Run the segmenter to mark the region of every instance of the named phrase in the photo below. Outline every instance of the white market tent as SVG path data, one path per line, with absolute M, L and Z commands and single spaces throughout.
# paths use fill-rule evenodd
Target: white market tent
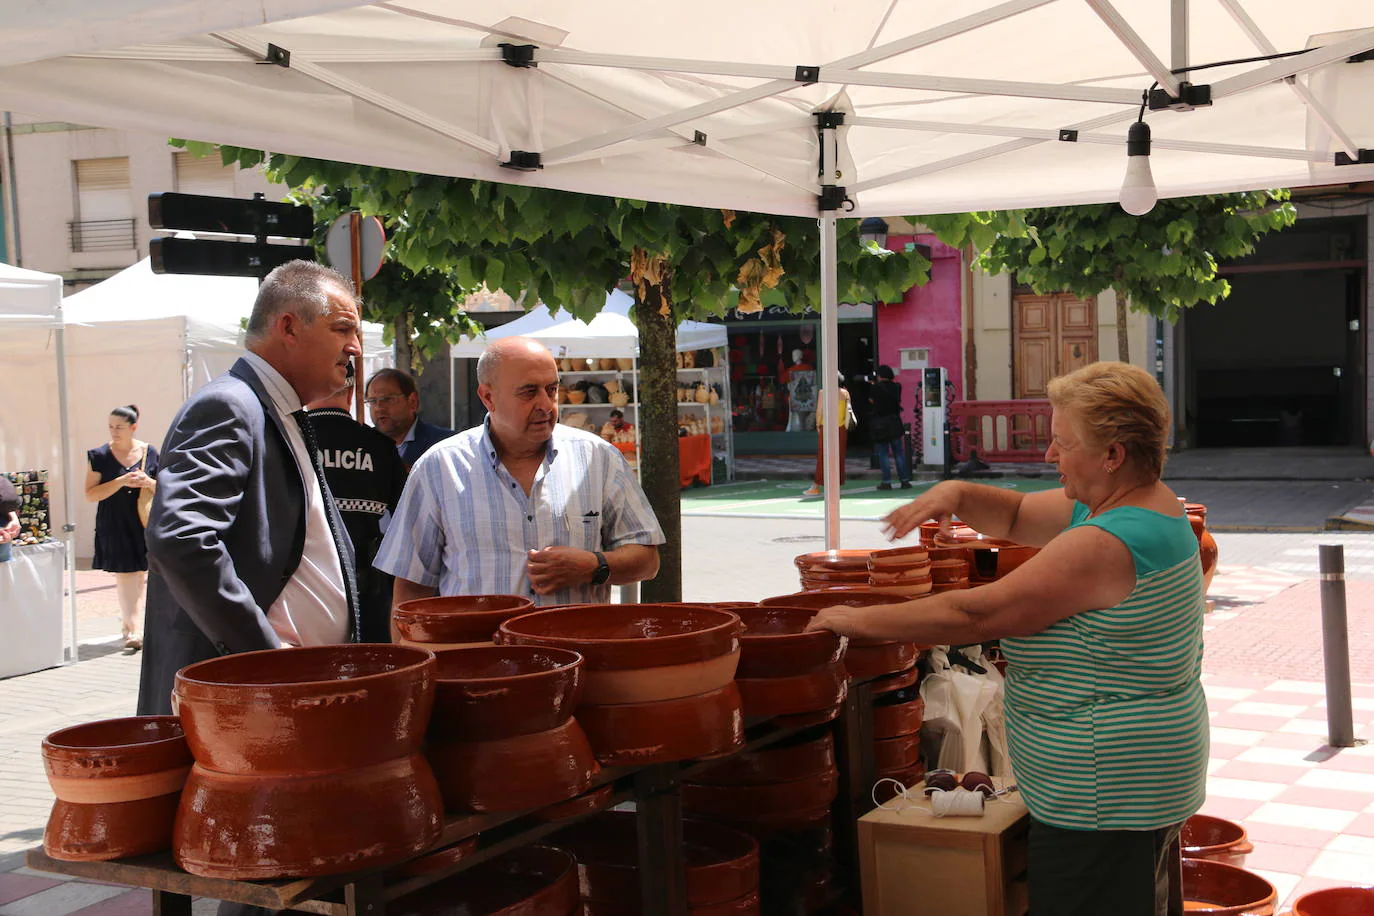
M 20 429 L 35 443 L 62 442 L 71 458 L 32 466 L 69 469 L 74 492 L 81 492 L 87 469 L 85 451 L 105 441 L 108 413 L 113 407 L 133 403 L 142 413 L 136 436 L 159 447 L 173 415 L 190 394 L 227 370 L 243 352 L 243 324 L 251 311 L 258 284 L 253 278 L 154 274 L 147 258 L 108 279 L 61 301 L 61 319 L 65 327 L 67 375 L 71 393 L 65 410 L 43 398 L 7 398 L 3 427 Z M 52 344 L 45 340 L 10 341 L 6 335 L 0 354 L 8 366 L 26 373 L 52 362 Z M 79 499 L 65 512 L 54 497 L 54 527 L 71 518 L 76 525 L 76 557 L 92 555 L 96 505 Z M 369 373 L 392 363 L 391 349 L 383 343 L 381 325 L 364 324 L 364 369 Z M 7 443 L 0 464 L 9 465 L 9 447 Z
M 376 3 L 276 0 L 259 7 L 241 0 L 109 0 L 95 21 L 82 3 L 64 0 L 9 10 L 0 53 L 0 106 L 63 119 L 397 168 L 698 206 L 817 216 L 821 221 L 822 363 L 836 364 L 834 219 L 1114 201 L 1123 182 L 1126 130 L 1140 115 L 1142 94 L 1158 83 L 1164 107 L 1144 114 L 1153 131 L 1152 168 L 1161 197 L 1374 180 L 1374 60 L 1374 6 L 1365 0 L 973 0 L 940 6 L 900 0 L 773 0 L 670 3 L 663 0 L 386 0 Z M 834 433 L 827 435 L 827 546 L 838 544 L 837 448 Z
M 545 305 L 539 306 L 517 319 L 490 331 L 478 338 L 466 338 L 450 348 L 452 358 L 477 358 L 493 340 L 515 336 L 528 336 L 544 344 L 558 357 L 578 358 L 599 357 L 639 358 L 638 331 L 628 315 L 634 299 L 618 289 L 608 293 L 603 309 L 589 323 L 576 318 L 560 307 L 555 313 Z M 727 340 L 725 326 L 685 320 L 677 328 L 677 349 L 682 352 L 726 346 Z

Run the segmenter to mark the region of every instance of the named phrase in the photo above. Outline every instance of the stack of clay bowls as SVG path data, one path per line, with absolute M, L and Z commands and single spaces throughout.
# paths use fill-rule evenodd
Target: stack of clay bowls
M 466 916 L 580 916 L 581 910 L 576 862 L 568 851 L 550 846 L 535 845 L 519 848 L 388 903 L 385 912 L 399 916 L 450 916 L 457 913 Z
M 804 631 L 815 611 L 804 607 L 750 607 L 734 609 L 743 624 L 740 661 L 735 683 L 741 694 L 744 714 L 753 717 L 791 716 L 837 710 L 847 694 L 848 675 L 843 662 L 846 641 L 827 630 Z
M 860 639 L 851 639 L 845 654 L 844 663 L 851 679 L 865 681 L 883 680 L 873 685 L 874 690 L 896 689 L 914 681 L 918 649 L 913 643 Z M 806 592 L 768 598 L 760 602 L 760 606 L 801 607 L 815 611 L 829 606 L 844 605 L 859 607 L 898 603 L 904 599 L 867 589 L 828 589 L 822 591 Z
M 761 837 L 768 837 L 780 830 L 796 830 L 829 823 L 830 807 L 837 794 L 838 774 L 835 764 L 832 738 L 828 731 L 807 730 L 766 748 L 733 757 L 690 775 L 684 783 L 682 793 L 684 809 L 693 815 L 733 825 Z
M 572 853 L 576 860 L 584 916 L 634 916 L 642 911 L 636 814 L 616 811 L 598 815 L 557 833 L 551 840 Z M 689 912 L 695 916 L 754 916 L 760 912 L 759 885 L 759 850 L 757 842 L 747 834 L 723 825 L 688 818 L 683 823 L 684 852 L 686 859 L 686 893 Z
M 873 711 L 874 757 L 876 779 L 891 779 L 909 787 L 922 779 L 925 772 L 920 746 L 920 732 L 923 721 L 924 705 L 917 686 L 913 685 L 884 695 L 875 700 Z M 895 787 L 885 783 L 880 789 L 879 797 L 884 799 L 895 793 Z
M 871 551 L 868 558 L 869 588 L 873 591 L 896 596 L 903 600 L 924 597 L 932 592 L 933 578 L 931 561 L 927 549 L 921 546 Z
M 42 755 L 47 776 L 56 798 L 43 837 L 44 851 L 52 858 L 73 861 L 109 860 L 166 850 L 171 846 L 176 811 L 192 760 L 179 720 L 169 715 L 106 720 L 79 725 L 51 733 L 42 743 Z
M 178 865 L 195 875 L 240 880 L 317 876 L 387 865 L 414 857 L 436 843 L 442 826 L 442 798 L 420 748 L 434 699 L 436 658 L 426 650 L 396 645 L 359 644 L 285 649 L 229 655 L 188 666 L 177 673 L 174 698 L 194 761 L 176 817 L 173 850 Z
M 719 755 L 735 750 L 744 742 L 741 700 L 734 678 L 739 660 L 740 619 L 735 613 L 714 608 L 673 605 L 627 604 L 570 606 L 529 613 L 503 622 L 497 640 L 504 645 L 544 646 L 575 651 L 584 657 L 582 698 L 574 712 L 601 763 L 633 765 Z
M 973 562 L 973 552 L 971 548 L 961 547 L 951 547 L 943 548 L 931 546 L 928 550 L 931 562 L 933 593 L 937 594 L 952 590 L 966 589 L 970 587 L 970 572 Z
M 527 598 L 515 595 L 483 595 L 479 596 L 445 596 L 411 600 L 397 605 L 393 612 L 393 623 L 400 637 L 400 644 L 417 646 L 437 652 L 444 649 L 491 645 L 496 631 L 503 622 L 511 617 L 527 612 L 533 608 L 533 602 Z
M 583 659 L 577 652 L 540 646 L 491 646 L 445 650 L 437 653 L 435 701 L 427 735 L 427 755 L 444 798 L 445 808 L 451 812 L 507 812 L 542 807 L 584 793 L 598 769 L 590 744 L 573 714 L 582 694 Z
M 798 569 L 803 590 L 812 590 L 839 587 L 867 587 L 869 583 L 868 559 L 870 554 L 869 550 L 827 550 L 799 555 L 793 559 Z
M 947 531 L 937 532 L 934 536 L 934 546 L 941 548 L 966 548 L 970 550 L 971 560 L 969 571 L 970 585 L 976 585 L 997 580 L 1008 574 L 1038 552 L 1039 548 L 1022 546 L 1012 541 L 984 536 L 968 526 L 956 525 Z

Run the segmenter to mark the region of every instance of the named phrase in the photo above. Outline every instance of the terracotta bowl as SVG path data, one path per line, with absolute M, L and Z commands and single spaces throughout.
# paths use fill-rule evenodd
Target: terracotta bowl
M 869 557 L 873 551 L 849 549 L 851 550 L 829 550 L 813 552 L 800 555 L 794 558 L 794 564 L 800 569 L 839 571 L 867 571 Z
M 889 585 L 901 585 L 933 580 L 933 566 L 928 562 L 924 564 L 907 567 L 888 567 L 874 570 L 869 573 L 869 584 L 878 586 Z
M 898 795 L 896 786 L 882 780 L 893 779 L 909 790 L 919 787 L 923 781 L 926 770 L 924 763 L 919 760 L 915 764 L 899 770 L 875 771 L 875 783 L 872 796 L 882 805 Z
M 858 607 L 899 603 L 901 599 L 896 599 L 890 595 L 874 592 L 866 588 L 833 589 L 815 590 L 767 598 L 758 602 L 759 606 L 766 607 L 781 606 L 819 609 L 839 605 Z
M 911 667 L 917 659 L 918 649 L 913 643 L 886 643 L 871 645 L 851 640 L 844 662 L 852 680 L 868 680 L 878 677 L 900 673 Z
M 1184 905 L 1187 912 L 1217 916 L 1270 916 L 1275 912 L 1277 892 L 1271 883 L 1259 875 L 1244 869 L 1207 860 L 1185 858 L 1182 862 L 1182 880 Z
M 815 615 L 815 608 L 778 606 L 736 609 L 745 629 L 741 637 L 741 657 L 736 676 L 740 678 L 767 678 L 801 674 L 839 661 L 843 655 L 845 643 L 833 632 L 822 630 L 805 632 L 805 627 Z
M 972 561 L 972 549 L 965 547 L 932 547 L 927 549 L 933 566 L 941 561 L 958 560 L 968 563 Z
M 297 777 L 275 777 L 214 772 L 198 764 L 191 770 L 176 818 L 173 847 L 174 859 L 183 870 L 205 877 L 251 880 L 317 876 L 386 866 L 413 858 L 437 843 L 442 827 L 442 798 L 429 766 L 419 754 L 355 770 Z
M 820 774 L 799 780 L 761 785 L 729 786 L 684 783 L 682 787 L 683 809 L 696 815 L 732 824 L 754 824 L 774 828 L 801 826 L 814 817 L 815 812 L 829 808 L 838 791 L 838 774 L 833 768 Z
M 922 597 L 931 593 L 933 584 L 929 576 L 898 584 L 871 584 L 868 589 L 875 593 L 893 596 L 890 600 L 900 602 Z
M 738 678 L 735 682 L 741 695 L 744 714 L 751 717 L 786 715 L 811 712 L 832 708 L 843 701 L 847 694 L 849 675 L 843 662 L 834 662 L 801 674 L 784 677 L 758 678 Z
M 388 903 L 386 912 L 398 916 L 448 916 L 453 913 L 479 916 L 569 916 L 580 909 L 576 862 L 567 851 L 547 846 L 522 847 Z
M 889 568 L 905 568 L 915 565 L 919 566 L 928 563 L 930 559 L 928 549 L 924 546 L 912 546 L 906 547 L 870 551 L 868 566 L 871 571 L 877 571 Z
M 948 532 L 938 533 L 935 537 L 935 546 L 944 548 L 951 547 L 969 547 L 977 549 L 988 548 L 1014 547 L 1019 546 L 1016 542 L 1009 540 L 985 535 L 966 525 L 954 525 Z
M 495 632 L 503 621 L 532 609 L 534 605 L 530 599 L 516 595 L 486 595 L 482 596 L 445 596 L 417 599 L 401 603 L 394 608 L 391 618 L 404 641 L 417 644 L 436 644 L 440 647 L 447 647 L 491 643 Z
M 676 665 L 654 667 L 588 670 L 585 674 L 581 703 L 595 705 L 656 702 L 691 696 L 719 689 L 734 680 L 742 652 L 737 650 L 706 660 Z
M 742 704 L 739 691 L 733 681 L 721 689 L 695 696 L 644 704 L 584 705 L 577 710 L 577 719 L 586 733 L 600 763 L 631 765 L 715 756 L 731 752 L 741 746 L 744 740 Z
M 705 770 L 695 772 L 688 778 L 694 783 L 714 785 L 753 785 L 792 781 L 816 776 L 835 768 L 834 745 L 832 736 L 827 732 L 818 737 L 803 735 L 798 739 L 786 739 L 760 750 L 731 756 Z
M 828 709 L 796 714 L 777 716 L 772 719 L 771 724 L 778 729 L 803 728 L 825 724 L 832 721 L 838 717 L 842 709 L 842 703 Z
M 588 671 L 672 666 L 712 660 L 737 650 L 741 623 L 733 612 L 707 607 L 700 608 L 647 604 L 584 605 L 533 612 L 506 621 L 500 625 L 499 641 L 506 644 L 543 645 L 573 650 L 583 654 Z
M 131 801 L 89 804 L 72 803 L 58 799 L 54 804 L 45 827 L 43 838 L 43 849 L 51 858 L 69 861 L 105 861 L 158 852 L 171 848 L 180 792 Z
M 461 861 L 476 851 L 480 837 L 473 836 L 446 847 L 405 862 L 387 871 L 388 876 L 399 878 L 428 875 Z
M 180 792 L 193 761 L 180 721 L 176 716 L 148 716 L 103 720 L 62 729 L 47 736 L 42 743 L 42 755 L 47 776 L 54 793 L 59 800 L 80 804 L 98 804 L 131 802 Z
M 609 784 L 570 799 L 547 806 L 533 813 L 536 818 L 543 821 L 550 822 L 604 810 L 609 807 L 614 797 L 614 784 Z
M 923 720 L 924 702 L 919 698 L 898 703 L 875 703 L 873 710 L 873 732 L 875 739 L 887 739 L 919 733 Z
M 1039 548 L 1018 546 L 999 547 L 995 550 L 975 550 L 973 560 L 969 572 L 970 579 L 980 581 L 993 581 L 1008 574 L 1039 552 Z
M 918 666 L 913 666 L 897 673 L 877 678 L 869 682 L 868 686 L 871 693 L 878 697 L 884 696 L 901 691 L 914 685 L 918 682 L 920 673 Z
M 187 666 L 177 673 L 174 688 L 187 741 L 198 764 L 221 773 L 300 775 L 350 770 L 405 758 L 417 752 L 430 716 L 434 695 L 436 661 L 428 650 L 387 644 L 355 644 L 272 650 L 229 655 Z
M 563 724 L 570 718 L 581 696 L 583 661 L 576 652 L 550 648 L 518 646 L 492 646 L 437 651 L 435 700 L 427 734 L 429 741 L 487 741 L 546 731 Z
M 1335 887 L 1310 892 L 1299 897 L 1292 905 L 1292 916 L 1369 916 L 1374 913 L 1374 887 Z
M 1189 858 L 1207 859 L 1237 866 L 1243 865 L 1247 856 L 1254 848 L 1249 842 L 1245 828 L 1241 824 L 1225 819 L 1196 813 L 1185 822 L 1181 834 L 1182 855 Z
M 945 582 L 940 582 L 934 583 L 932 590 L 932 594 L 939 594 L 950 591 L 967 589 L 971 587 L 971 583 L 969 578 L 965 577 Z
M 547 731 L 483 742 L 444 742 L 430 744 L 426 754 L 442 793 L 446 810 L 452 813 L 479 812 L 510 812 L 536 808 L 571 798 L 585 791 L 599 769 L 586 735 L 575 719 L 568 719 L 561 725 Z
M 920 734 L 903 735 L 895 738 L 874 740 L 874 766 L 876 772 L 908 769 L 920 761 Z
M 939 584 L 961 579 L 967 579 L 969 575 L 969 564 L 966 560 L 952 559 L 932 561 L 931 576 L 934 583 Z
M 577 858 L 581 895 L 585 902 L 632 906 L 638 913 L 640 897 L 636 813 L 612 811 L 584 821 L 558 833 L 551 841 L 571 852 Z M 723 825 L 688 818 L 682 823 L 687 863 L 686 888 L 688 906 L 694 908 L 724 903 L 757 890 L 759 880 L 759 848 L 755 840 L 747 834 Z

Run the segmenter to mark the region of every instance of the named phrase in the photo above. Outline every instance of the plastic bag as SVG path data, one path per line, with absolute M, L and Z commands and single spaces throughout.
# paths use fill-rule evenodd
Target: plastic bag
M 920 695 L 926 706 L 921 738 L 927 767 L 948 769 L 958 772 L 979 771 L 994 776 L 1011 776 L 1002 705 L 1003 678 L 977 647 L 955 650 L 945 647 L 934 647 L 929 656 L 930 672 L 921 683 Z M 987 671 L 979 675 L 963 667 L 949 665 L 949 654 L 957 650 Z

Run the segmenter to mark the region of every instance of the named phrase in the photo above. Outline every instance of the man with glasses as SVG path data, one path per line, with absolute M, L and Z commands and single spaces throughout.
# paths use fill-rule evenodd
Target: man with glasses
M 429 423 L 419 418 L 420 405 L 418 392 L 414 379 L 407 373 L 399 369 L 387 368 L 376 372 L 365 385 L 365 401 L 375 428 L 393 440 L 404 464 L 408 470 L 421 455 L 436 443 L 455 434 L 454 430 Z

